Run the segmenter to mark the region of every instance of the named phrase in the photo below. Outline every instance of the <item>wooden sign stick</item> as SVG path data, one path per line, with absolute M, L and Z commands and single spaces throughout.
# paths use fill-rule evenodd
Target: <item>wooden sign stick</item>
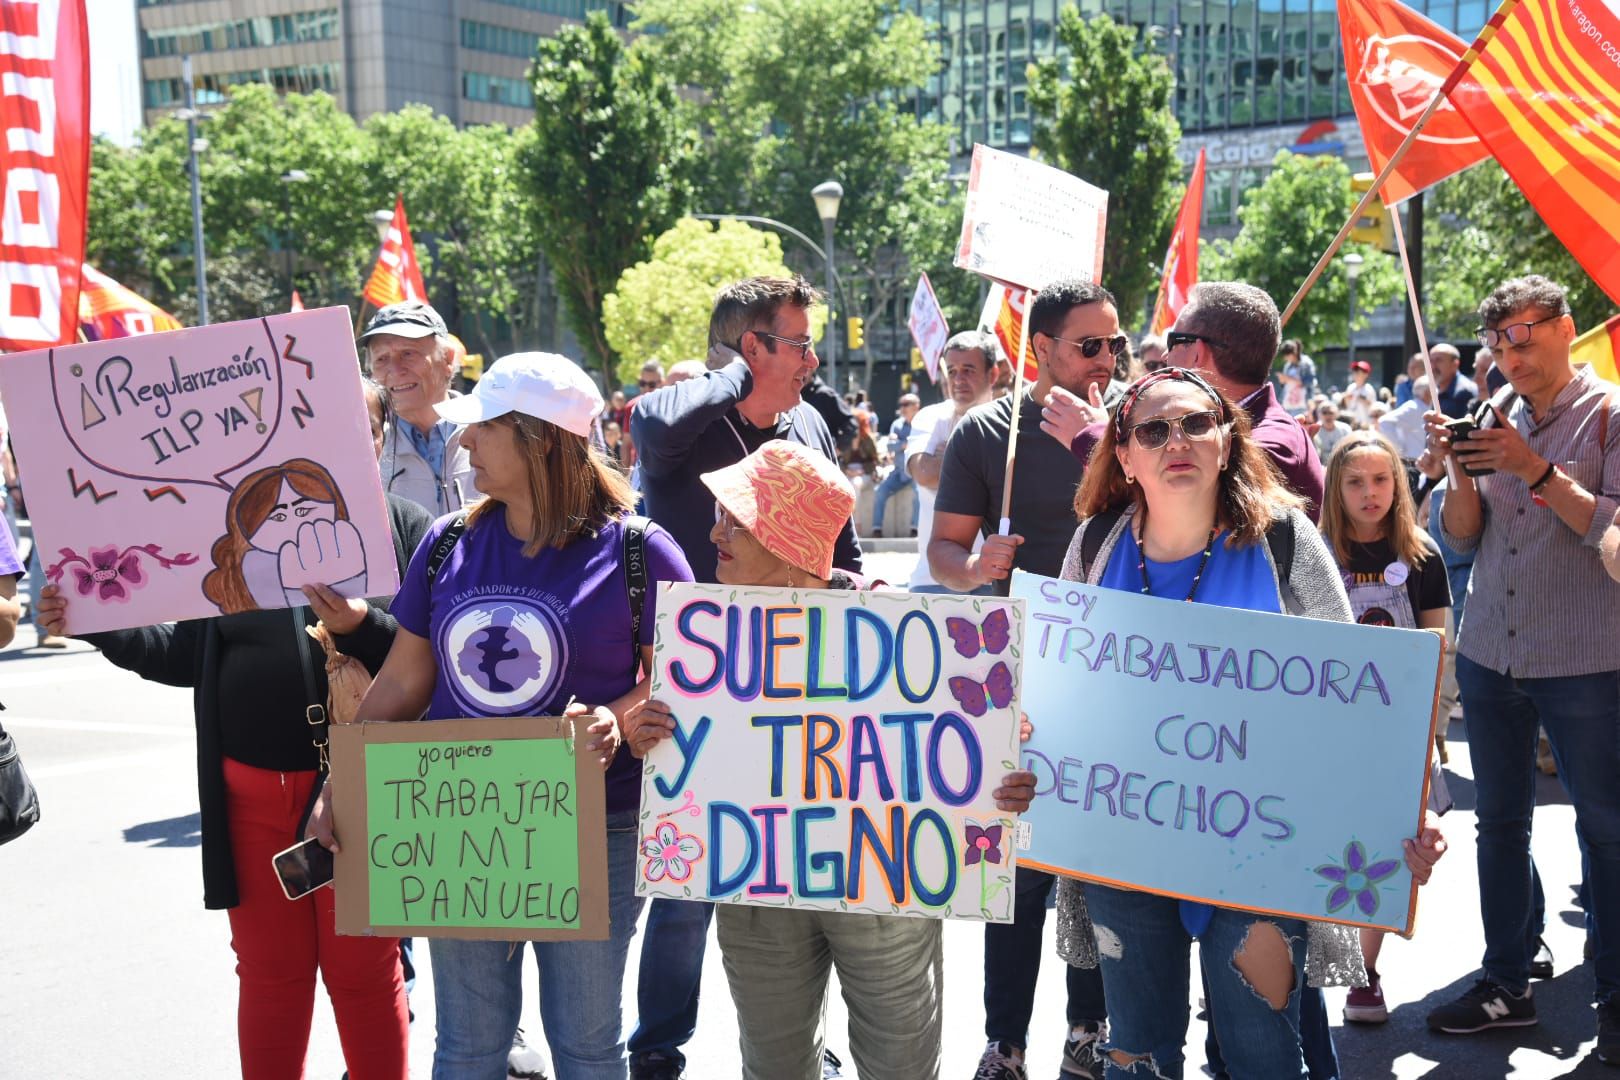
M 1432 368 L 1421 305 L 1421 301 L 1412 271 L 1398 206 L 1392 214 L 1394 230 L 1416 331 L 1418 335 L 1425 374 L 1429 382 L 1431 397 L 1429 411 L 1439 411 L 1438 384 Z M 1455 487 L 1458 482 L 1455 459 L 1448 455 L 1445 465 L 1450 484 Z
M 1019 348 L 1014 363 L 1014 382 L 1012 392 L 1013 403 L 1005 464 L 1005 472 L 999 523 L 999 534 L 1010 535 L 1010 508 L 1016 459 L 1016 447 L 1021 415 L 1025 357 L 1028 347 L 1028 321 L 1033 299 L 1033 290 L 1024 289 L 1024 308 L 1020 321 Z

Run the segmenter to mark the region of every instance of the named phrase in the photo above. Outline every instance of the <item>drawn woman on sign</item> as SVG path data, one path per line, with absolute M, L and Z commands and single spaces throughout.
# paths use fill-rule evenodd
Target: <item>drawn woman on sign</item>
M 211 547 L 215 568 L 203 579 L 203 594 L 225 614 L 306 603 L 300 589 L 304 584 L 325 583 L 345 594 L 364 595 L 366 567 L 363 545 L 337 484 L 325 466 L 301 457 L 251 473 L 233 490 L 226 509 L 226 532 Z

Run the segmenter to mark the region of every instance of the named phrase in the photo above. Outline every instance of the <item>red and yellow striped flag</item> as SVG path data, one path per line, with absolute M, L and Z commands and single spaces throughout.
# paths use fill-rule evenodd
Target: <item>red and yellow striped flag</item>
M 1022 322 L 1030 294 L 1028 290 L 991 282 L 984 307 L 981 312 L 980 325 L 994 334 L 1001 345 L 1004 354 L 1011 362 L 1018 350 Z M 1038 380 L 1038 365 L 1033 343 L 1026 341 L 1023 379 L 1032 383 Z
M 1558 238 L 1609 296 L 1620 303 L 1620 245 L 1614 236 L 1620 217 L 1620 9 L 1613 0 L 1505 0 L 1445 85 L 1450 100 L 1498 160 Z
M 79 332 L 83 340 L 90 341 L 170 331 L 181 328 L 181 324 L 172 315 L 86 263 L 81 266 L 81 287 L 78 299 Z
M 1620 374 L 1617 370 L 1617 360 L 1620 356 L 1620 313 L 1575 339 L 1571 345 L 1570 355 L 1573 363 L 1590 365 L 1598 376 L 1610 382 L 1620 382 Z
M 363 293 L 365 299 L 380 308 L 410 300 L 426 300 L 426 292 L 401 196 L 397 196 L 393 219 L 384 239 L 377 261 Z

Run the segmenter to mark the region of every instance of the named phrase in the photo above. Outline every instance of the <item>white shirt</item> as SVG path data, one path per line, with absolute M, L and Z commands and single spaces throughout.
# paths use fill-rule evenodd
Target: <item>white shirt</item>
M 1356 426 L 1364 426 L 1368 423 L 1371 407 L 1378 399 L 1377 392 L 1370 380 L 1359 385 L 1353 384 L 1343 392 L 1343 406 L 1340 414 L 1347 414 Z
M 1395 445 L 1403 459 L 1414 460 L 1424 453 L 1426 436 L 1423 416 L 1429 406 L 1413 397 L 1378 420 L 1379 431 Z
M 921 409 L 913 418 L 911 435 L 906 444 L 906 460 L 911 462 L 916 454 L 935 454 L 944 446 L 959 419 L 954 401 L 948 399 Z M 918 504 L 918 560 L 907 587 L 912 589 L 937 585 L 929 570 L 927 550 L 931 534 L 937 490 L 918 483 L 915 487 Z M 972 550 L 979 551 L 983 538 L 976 533 Z

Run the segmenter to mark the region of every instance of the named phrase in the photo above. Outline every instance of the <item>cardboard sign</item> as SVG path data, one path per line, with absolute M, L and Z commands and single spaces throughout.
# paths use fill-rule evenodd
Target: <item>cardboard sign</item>
M 328 308 L 254 320 L 28 352 L 0 359 L 0 385 L 45 573 L 68 597 L 68 632 L 81 633 L 306 603 L 299 586 L 320 582 L 349 597 L 388 595 L 397 590 L 398 574 L 347 310 Z
M 1095 282 L 1101 278 L 1108 193 L 1071 174 L 1027 158 L 975 144 L 962 228 L 954 265 L 1006 284 L 1037 291 L 1054 281 L 1069 277 Z
M 500 718 L 331 726 L 334 827 L 342 848 L 335 858 L 336 922 L 338 933 L 504 940 L 606 940 L 609 934 L 604 782 L 601 767 L 582 749 L 590 736 L 570 720 L 555 718 Z
M 775 907 L 1011 922 L 1013 913 L 1012 816 L 997 809 L 991 794 L 1016 764 L 1023 629 L 1022 602 L 991 598 L 666 584 L 658 602 L 652 696 L 672 707 L 678 731 L 648 755 L 643 783 L 638 893 Z
M 908 325 L 912 336 L 921 354 L 931 381 L 935 383 L 939 382 L 939 363 L 950 335 L 945 317 L 926 273 L 920 273 L 908 316 Z
M 1025 708 L 1035 729 L 1023 760 L 1037 774 L 1036 799 L 1027 813 L 1028 845 L 1019 849 L 1020 863 L 1117 886 L 1259 912 L 1411 933 L 1416 887 L 1404 863 L 1402 840 L 1418 834 L 1426 800 L 1442 642 L 1434 633 L 1349 624 L 1165 600 L 1016 572 L 1011 593 L 1029 601 Z

